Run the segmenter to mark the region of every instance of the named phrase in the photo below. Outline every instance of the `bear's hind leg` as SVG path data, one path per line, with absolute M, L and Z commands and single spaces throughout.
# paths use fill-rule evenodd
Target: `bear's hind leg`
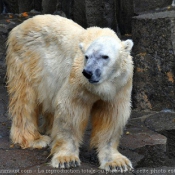
M 107 102 L 101 101 L 96 102 L 93 107 L 92 110 L 92 128 L 91 143 L 91 147 L 96 147 L 98 151 L 98 156 L 100 164 L 100 168 L 105 170 L 107 171 L 118 172 L 116 171 L 124 172 L 132 169 L 132 165 L 129 159 L 120 153 L 119 152 L 117 148 L 119 144 L 119 140 L 122 133 L 123 128 L 126 123 L 127 119 L 129 116 L 130 110 L 128 105 L 125 110 L 122 106 L 123 105 L 121 101 L 118 104 L 123 108 L 120 108 L 117 104 L 117 102 L 113 103 Z M 127 111 L 123 116 L 122 114 L 126 109 Z
M 14 80 L 14 79 L 8 83 L 8 89 L 10 101 L 9 106 L 9 113 L 12 119 L 12 123 L 10 135 L 11 139 L 14 144 L 18 144 L 23 148 L 39 148 L 46 147 L 50 142 L 50 137 L 43 135 L 40 134 L 38 130 L 38 122 L 39 108 L 37 104 L 36 98 L 36 94 L 33 88 L 27 83 L 25 79 L 22 76 L 17 79 L 19 80 Z M 15 85 L 15 81 L 17 82 Z

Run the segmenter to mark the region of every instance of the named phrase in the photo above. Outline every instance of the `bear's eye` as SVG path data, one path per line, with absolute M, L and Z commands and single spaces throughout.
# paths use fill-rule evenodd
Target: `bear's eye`
M 102 55 L 103 60 L 104 59 L 108 59 L 109 57 L 106 55 Z
M 85 59 L 88 60 L 88 56 L 86 55 L 85 54 Z

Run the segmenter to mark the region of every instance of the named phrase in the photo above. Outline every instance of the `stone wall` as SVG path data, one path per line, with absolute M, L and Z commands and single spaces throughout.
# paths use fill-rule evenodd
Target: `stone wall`
M 42 0 L 29 0 L 31 1 L 27 0 L 1 0 L 0 2 L 4 4 L 5 8 L 6 13 L 7 12 L 16 13 L 28 12 L 32 10 L 33 9 L 35 9 L 37 11 L 42 11 Z M 2 13 L 2 10 L 1 11 Z
M 32 1 L 26 0 L 0 0 L 0 12 L 9 12 L 16 13 L 29 12 L 32 10 L 40 12 L 45 14 L 49 13 L 53 14 L 58 14 L 72 19 L 79 24 L 84 27 L 96 26 L 105 27 L 109 27 L 115 30 L 119 34 L 121 33 L 122 35 L 127 34 L 131 34 L 132 28 L 131 22 L 133 16 L 145 13 L 151 10 L 159 10 L 167 7 L 172 4 L 172 0 L 152 0 L 154 1 L 148 0 L 92 0 L 94 1 L 88 0 L 30 0 Z M 5 9 L 2 8 L 2 5 L 4 5 Z M 120 32 L 119 31 L 120 28 Z
M 118 4 L 118 13 L 117 17 L 120 29 L 122 34 L 130 34 L 132 30 L 132 18 L 133 16 L 137 16 L 144 13 L 147 13 L 151 11 L 157 11 L 162 10 L 170 6 L 172 2 L 172 0 L 119 0 L 117 6 Z
M 133 29 L 132 34 L 135 45 L 133 50 L 134 54 L 135 71 L 134 75 L 133 100 L 133 104 L 135 108 L 144 109 L 158 110 L 169 109 L 175 109 L 175 81 L 174 77 L 175 69 L 175 10 L 170 12 L 160 12 L 158 13 L 141 15 L 137 17 L 133 18 Z

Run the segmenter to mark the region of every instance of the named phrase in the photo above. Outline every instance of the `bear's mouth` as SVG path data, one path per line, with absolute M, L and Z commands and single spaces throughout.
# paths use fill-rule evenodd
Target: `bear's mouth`
M 90 80 L 88 81 L 92 84 L 96 84 L 100 82 L 95 80 L 94 80 Z

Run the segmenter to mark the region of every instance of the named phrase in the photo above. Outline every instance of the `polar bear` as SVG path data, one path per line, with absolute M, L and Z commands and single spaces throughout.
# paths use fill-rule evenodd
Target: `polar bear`
M 89 120 L 92 125 L 91 146 L 97 149 L 100 166 L 101 169 L 117 171 L 116 166 L 122 171 L 130 170 L 132 167 L 130 160 L 118 151 L 119 141 L 124 127 L 130 115 L 131 97 L 133 70 L 133 62 L 130 54 L 133 44 L 132 40 L 121 41 L 111 29 L 105 28 L 93 27 L 85 29 L 72 21 L 63 17 L 50 15 L 39 15 L 27 20 L 13 29 L 8 37 L 7 46 L 8 46 L 6 59 L 7 67 L 7 85 L 9 97 L 9 114 L 12 119 L 12 123 L 10 136 L 14 144 L 18 144 L 23 148 L 41 148 L 50 145 L 52 158 L 51 165 L 57 168 L 68 168 L 75 167 L 80 165 L 79 152 L 79 148 L 82 142 L 85 129 Z M 44 124 L 39 128 L 39 115 L 44 117 Z

